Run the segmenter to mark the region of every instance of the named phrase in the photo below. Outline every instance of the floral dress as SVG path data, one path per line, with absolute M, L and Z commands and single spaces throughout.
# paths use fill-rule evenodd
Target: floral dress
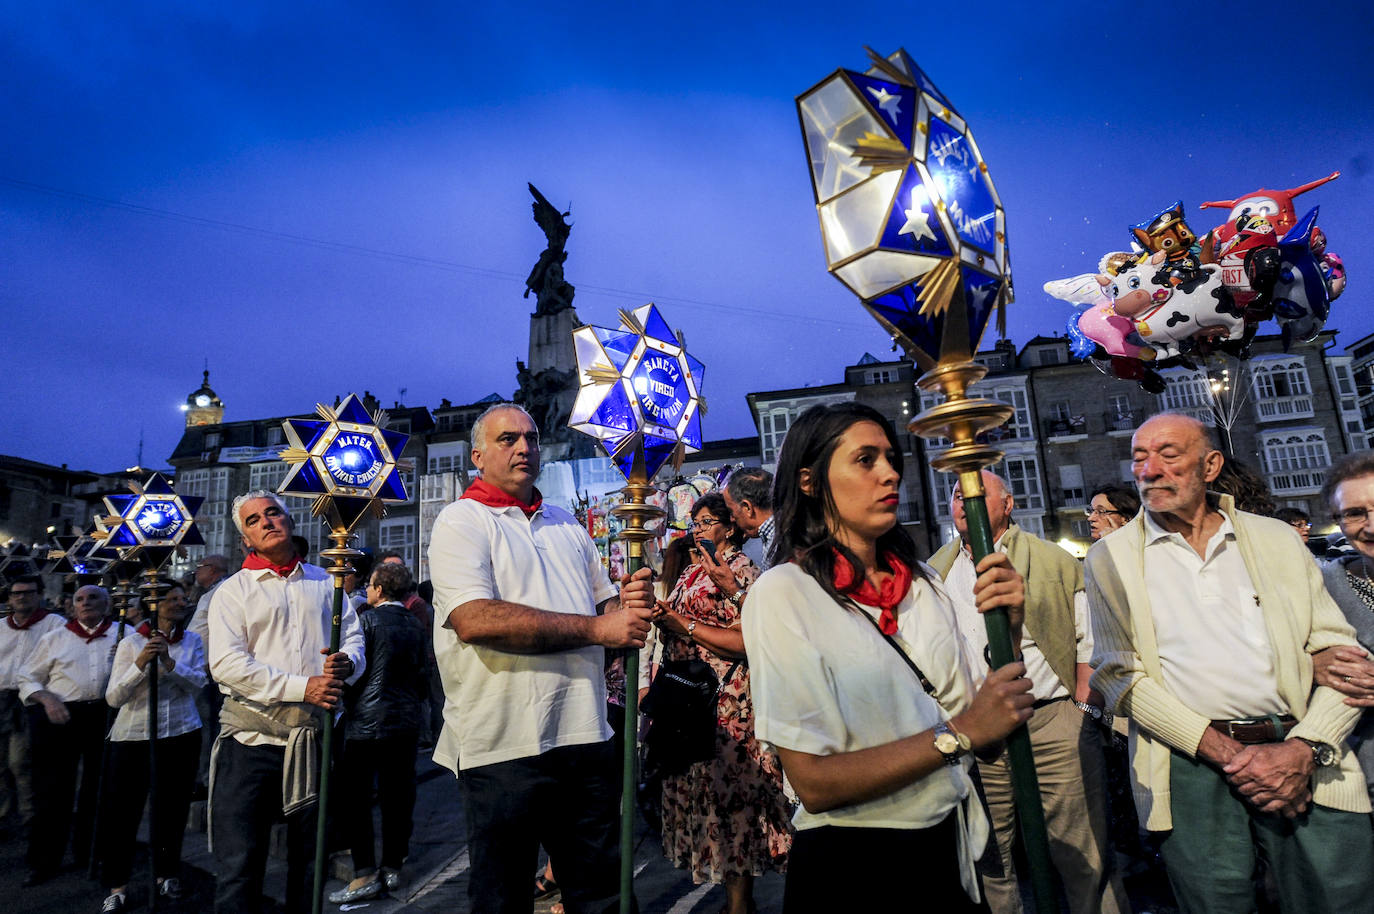
M 718 702 L 716 758 L 694 764 L 686 772 L 664 778 L 662 789 L 662 841 L 666 857 L 675 867 L 690 869 L 694 883 L 719 883 L 732 876 L 760 875 L 769 870 L 784 872 L 791 841 L 791 809 L 783 791 L 781 769 L 775 754 L 765 751 L 754 736 L 747 661 L 741 662 L 729 679 L 725 678 L 736 661 L 723 657 L 681 635 L 661 630 L 665 660 L 698 659 L 708 662 L 722 681 Z M 720 627 L 739 627 L 740 611 L 724 597 L 701 565 L 693 564 L 683 574 L 668 600 L 686 619 Z M 759 570 L 743 553 L 735 551 L 722 554 L 738 581 L 746 588 L 759 576 Z

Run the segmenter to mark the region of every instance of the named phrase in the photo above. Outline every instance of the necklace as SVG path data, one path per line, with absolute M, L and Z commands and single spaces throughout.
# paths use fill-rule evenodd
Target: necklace
M 1374 583 L 1367 577 L 1352 570 L 1347 570 L 1347 580 L 1353 589 L 1369 609 L 1374 610 Z

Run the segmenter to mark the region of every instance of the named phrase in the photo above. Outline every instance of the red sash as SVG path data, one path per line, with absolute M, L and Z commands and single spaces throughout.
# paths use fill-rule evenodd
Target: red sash
M 299 556 L 293 556 L 291 560 L 284 565 L 278 565 L 269 561 L 258 553 L 254 552 L 249 554 L 242 563 L 242 568 L 253 570 L 269 569 L 285 579 L 301 562 Z
M 103 637 L 111 626 L 112 622 L 106 617 L 94 631 L 88 633 L 82 625 L 74 619 L 67 622 L 65 628 L 84 640 L 88 643 Z
M 849 561 L 837 550 L 835 554 L 836 561 L 834 567 L 833 582 L 837 591 L 850 597 L 860 603 L 882 609 L 878 623 L 883 634 L 892 635 L 898 631 L 895 610 L 910 589 L 912 578 L 911 569 L 890 552 L 885 555 L 886 562 L 893 570 L 893 574 L 883 582 L 880 591 L 865 577 L 861 585 L 855 588 L 855 572 Z
M 542 504 L 542 495 L 537 488 L 533 489 L 533 503 L 527 504 L 479 478 L 468 486 L 460 498 L 470 498 L 489 507 L 498 508 L 513 506 L 520 508 L 527 518 L 532 516 Z
M 14 630 L 26 630 L 50 614 L 45 610 L 40 608 L 32 614 L 25 623 L 19 624 L 15 623 L 12 614 L 5 618 L 10 628 Z
M 175 644 L 179 643 L 183 636 L 184 630 L 181 626 L 177 626 L 170 635 L 164 634 L 169 644 Z M 150 622 L 145 620 L 137 627 L 136 632 L 146 638 L 151 638 L 151 627 Z

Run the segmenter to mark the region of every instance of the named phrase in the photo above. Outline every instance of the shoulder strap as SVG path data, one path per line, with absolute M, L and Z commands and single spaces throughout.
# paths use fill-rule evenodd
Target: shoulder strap
M 934 686 L 906 652 L 891 635 L 884 633 L 872 616 L 862 610 L 858 610 L 859 614 L 869 622 L 874 628 L 893 649 L 916 676 L 925 692 L 933 696 L 934 692 Z

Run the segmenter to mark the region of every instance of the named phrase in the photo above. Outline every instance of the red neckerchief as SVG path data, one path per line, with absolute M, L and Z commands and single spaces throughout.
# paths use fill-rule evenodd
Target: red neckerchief
M 88 643 L 92 642 L 104 636 L 112 623 L 110 619 L 106 618 L 101 623 L 94 631 L 88 633 L 84 627 L 75 619 L 69 621 L 65 627 Z
M 12 613 L 6 617 L 6 621 L 11 629 L 20 631 L 28 629 L 49 614 L 45 609 L 40 608 L 33 613 L 24 624 L 15 624 Z
M 184 631 L 181 626 L 176 626 L 170 635 L 163 633 L 169 644 L 177 644 L 182 639 Z M 136 631 L 146 639 L 151 637 L 151 627 L 150 622 L 145 620 L 138 627 Z
M 264 558 L 261 554 L 253 552 L 246 557 L 242 564 L 242 568 L 252 570 L 270 569 L 281 577 L 286 578 L 301 562 L 299 556 L 293 556 L 291 560 L 284 565 L 277 565 Z
M 533 488 L 533 502 L 527 504 L 479 478 L 472 482 L 460 497 L 464 499 L 471 498 L 488 507 L 501 508 L 513 506 L 520 508 L 527 518 L 532 517 L 542 504 L 542 495 L 537 488 Z
M 882 583 L 881 590 L 876 589 L 866 576 L 860 586 L 855 587 L 855 573 L 853 565 L 836 549 L 833 582 L 837 591 L 861 603 L 882 609 L 878 622 L 880 630 L 886 635 L 895 635 L 898 629 L 895 609 L 906 596 L 912 581 L 911 569 L 890 552 L 885 554 L 884 558 L 893 571 L 892 575 Z

